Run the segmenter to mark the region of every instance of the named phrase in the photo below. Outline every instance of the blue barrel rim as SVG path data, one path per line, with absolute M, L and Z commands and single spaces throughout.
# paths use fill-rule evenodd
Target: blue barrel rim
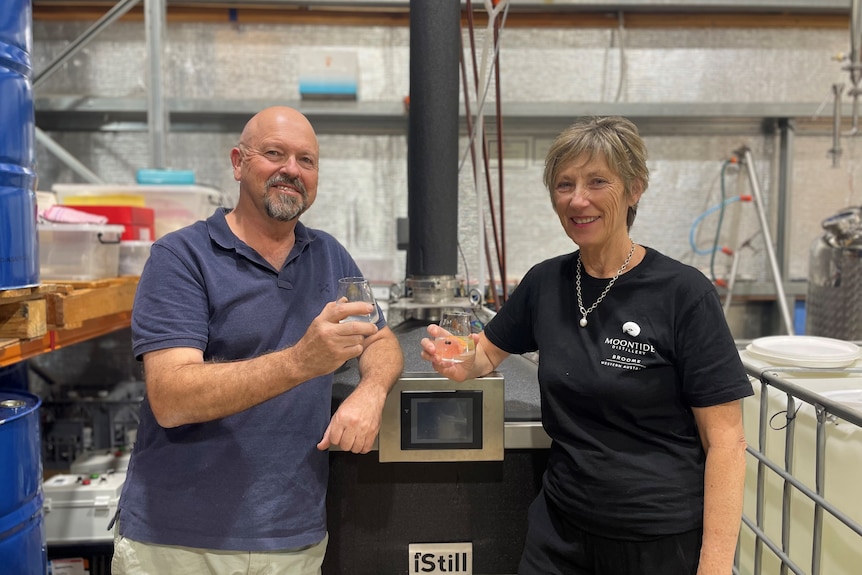
M 12 389 L 0 388 L 0 425 L 6 424 L 29 415 L 40 408 L 42 404 L 42 399 L 37 395 L 28 392 Z M 7 418 L 4 412 L 11 409 L 2 406 L 2 402 L 15 399 L 24 400 L 27 405 L 20 407 L 21 411 L 11 414 Z

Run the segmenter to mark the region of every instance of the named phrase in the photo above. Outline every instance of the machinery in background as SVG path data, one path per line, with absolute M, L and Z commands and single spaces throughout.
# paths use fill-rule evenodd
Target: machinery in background
M 853 341 L 862 339 L 862 241 L 862 207 L 849 207 L 821 222 L 825 232 L 812 243 L 810 250 L 806 326 L 807 334 Z
M 75 389 L 69 389 L 58 395 L 44 397 L 42 409 L 42 424 L 43 428 L 42 457 L 44 468 L 49 469 L 85 473 L 93 473 L 125 470 L 137 431 L 139 407 L 144 395 L 144 383 L 139 381 L 122 382 L 109 391 L 101 390 L 95 393 L 88 393 Z
M 407 180 L 408 188 L 408 219 L 398 221 L 398 246 L 407 250 L 406 280 L 392 288 L 389 309 L 402 311 L 404 321 L 437 321 L 445 307 L 472 310 L 480 328 L 490 316 L 482 316 L 486 270 L 490 275 L 488 300 L 496 306 L 507 298 L 504 223 L 502 131 L 499 84 L 499 38 L 509 7 L 509 1 L 483 3 L 488 15 L 484 49 L 479 51 L 474 43 L 472 2 L 466 2 L 471 49 L 462 49 L 461 3 L 448 0 L 443 2 L 410 1 L 410 76 Z M 478 289 L 471 289 L 469 274 L 466 282 L 458 278 L 459 234 L 459 203 L 464 200 L 459 190 L 460 172 L 470 155 L 480 224 L 475 229 L 487 267 L 480 265 L 475 278 Z M 484 126 L 490 86 L 496 76 L 496 107 L 497 167 L 499 195 L 495 203 L 491 189 L 491 159 Z M 459 160 L 460 99 L 464 102 L 469 143 Z M 486 239 L 485 218 L 493 231 L 493 242 Z M 472 57 L 472 81 L 467 77 L 467 57 Z M 499 271 L 500 289 L 495 280 L 494 267 Z M 481 190 L 487 191 L 487 202 L 482 201 Z
M 144 382 L 127 380 L 108 388 L 79 385 L 71 386 L 50 386 L 50 392 L 44 395 L 41 413 L 42 431 L 41 452 L 45 478 L 41 485 L 44 496 L 43 523 L 49 561 L 54 569 L 78 569 L 87 564 L 90 575 L 109 575 L 114 533 L 108 528 L 116 512 L 138 427 L 138 416 L 144 392 Z
M 107 472 L 103 473 L 73 474 L 55 475 L 43 483 L 44 501 L 44 521 L 47 545 L 62 545 L 104 543 L 110 545 L 113 541 L 113 534 L 109 526 L 116 512 L 123 484 L 126 476 L 125 472 Z

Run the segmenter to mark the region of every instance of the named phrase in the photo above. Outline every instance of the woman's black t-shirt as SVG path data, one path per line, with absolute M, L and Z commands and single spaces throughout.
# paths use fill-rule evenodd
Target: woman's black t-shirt
M 637 541 L 687 531 L 702 526 L 704 487 L 704 454 L 691 408 L 712 406 L 752 395 L 753 391 L 725 319 L 716 290 L 701 272 L 647 247 L 646 259 L 619 279 L 588 317 L 588 326 L 580 327 L 575 282 L 576 253 L 554 258 L 534 266 L 484 330 L 490 342 L 513 355 L 539 350 L 539 378 L 543 426 L 553 441 L 544 486 L 547 495 L 573 524 L 594 534 Z M 581 271 L 582 298 L 585 308 L 594 303 L 610 280 L 593 278 Z

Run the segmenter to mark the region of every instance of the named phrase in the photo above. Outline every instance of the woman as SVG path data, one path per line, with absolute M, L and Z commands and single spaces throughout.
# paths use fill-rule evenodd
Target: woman
M 566 235 L 580 248 L 576 252 L 544 261 L 531 269 L 496 316 L 476 336 L 475 358 L 457 365 L 436 355 L 433 339 L 442 333 L 439 325 L 428 326 L 429 339 L 422 340 L 422 355 L 440 374 L 459 381 L 484 375 L 495 369 L 507 355 L 539 351 L 538 375 L 544 428 L 553 441 L 541 491 L 529 509 L 526 539 L 518 574 L 675 575 L 728 575 L 731 571 L 741 514 L 745 468 L 745 447 L 740 398 L 753 394 L 714 288 L 702 273 L 635 242 L 628 235 L 641 197 L 648 185 L 645 146 L 633 122 L 612 116 L 578 122 L 557 136 L 547 155 L 543 179 Z

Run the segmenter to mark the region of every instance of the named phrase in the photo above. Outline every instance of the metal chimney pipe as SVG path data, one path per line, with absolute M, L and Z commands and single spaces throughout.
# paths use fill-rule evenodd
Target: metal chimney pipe
M 410 89 L 407 160 L 409 240 L 406 275 L 418 279 L 430 279 L 448 276 L 454 278 L 457 271 L 458 205 L 459 72 L 460 42 L 460 0 L 410 0 Z
M 858 86 L 860 81 L 862 72 L 862 46 L 859 45 L 862 43 L 862 5 L 860 5 L 860 0 L 851 0 L 851 10 L 850 33 L 851 45 L 850 62 L 849 67 L 851 80 L 854 87 Z

